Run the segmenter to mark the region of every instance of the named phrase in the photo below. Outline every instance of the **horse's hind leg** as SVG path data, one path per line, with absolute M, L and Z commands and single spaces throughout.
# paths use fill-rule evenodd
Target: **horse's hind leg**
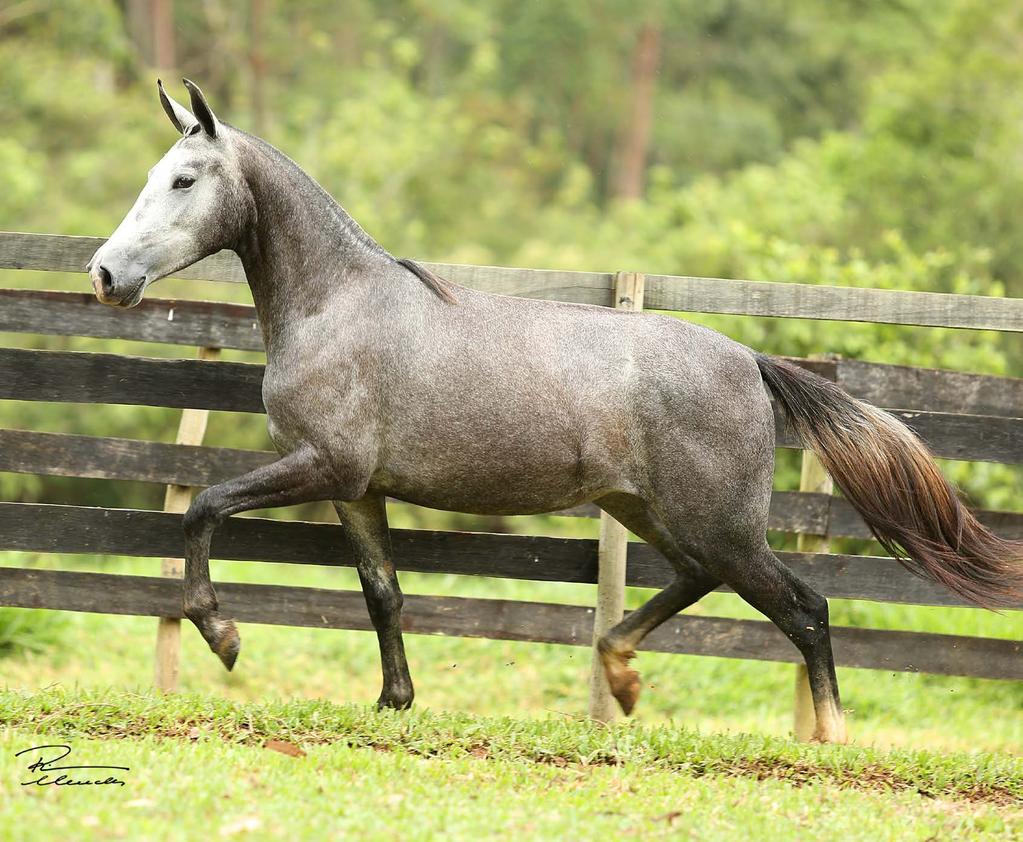
M 703 550 L 697 553 L 702 563 L 736 591 L 743 599 L 770 619 L 798 648 L 806 663 L 816 716 L 815 741 L 844 743 L 847 739 L 830 638 L 828 603 L 826 599 L 794 575 L 774 554 L 763 537 L 757 542 L 728 542 L 726 536 L 719 535 L 715 540 L 704 544 Z
M 597 645 L 612 694 L 626 715 L 630 714 L 636 704 L 641 686 L 638 672 L 628 666 L 642 640 L 655 628 L 717 587 L 721 582 L 706 572 L 698 563 L 684 553 L 671 535 L 658 520 L 643 500 L 627 494 L 614 494 L 598 499 L 597 504 L 627 528 L 656 548 L 669 560 L 677 573 L 675 581 L 648 601 L 639 609 L 628 614 L 622 621 L 600 638 Z
M 750 370 L 749 362 L 736 358 L 714 380 L 716 390 L 694 417 L 715 419 L 698 430 L 699 436 L 684 439 L 670 423 L 651 424 L 648 451 L 657 455 L 649 463 L 650 506 L 684 553 L 695 559 L 707 573 L 728 585 L 752 606 L 764 614 L 794 643 L 806 661 L 817 721 L 814 737 L 822 741 L 844 742 L 846 737 L 831 646 L 827 600 L 795 576 L 772 552 L 766 540 L 774 467 L 774 420 L 759 374 Z
M 334 502 L 339 518 L 353 549 L 367 607 L 378 636 L 383 677 L 383 686 L 377 706 L 404 710 L 412 705 L 413 689 L 404 649 L 400 621 L 403 598 L 392 561 L 392 554 L 384 498 L 380 496 L 368 496 L 353 502 Z

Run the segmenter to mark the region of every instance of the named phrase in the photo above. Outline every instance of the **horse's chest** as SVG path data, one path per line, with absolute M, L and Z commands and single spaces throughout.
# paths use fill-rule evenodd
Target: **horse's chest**
M 280 452 L 289 452 L 304 444 L 323 446 L 345 437 L 341 433 L 365 425 L 369 420 L 369 409 L 364 390 L 350 372 L 342 367 L 334 368 L 322 367 L 308 368 L 300 372 L 268 364 L 264 377 L 262 395 L 268 418 L 268 431 L 275 446 Z

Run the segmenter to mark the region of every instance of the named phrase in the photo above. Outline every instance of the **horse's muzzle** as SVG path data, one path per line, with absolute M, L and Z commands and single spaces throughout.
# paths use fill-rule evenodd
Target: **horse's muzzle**
M 145 275 L 133 278 L 132 282 L 126 284 L 118 283 L 111 271 L 103 264 L 93 265 L 90 274 L 94 293 L 100 302 L 108 305 L 129 308 L 139 303 L 146 280 Z

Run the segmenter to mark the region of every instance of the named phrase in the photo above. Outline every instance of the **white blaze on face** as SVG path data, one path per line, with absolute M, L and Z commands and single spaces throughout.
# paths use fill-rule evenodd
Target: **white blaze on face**
M 211 141 L 200 134 L 180 139 L 149 172 L 147 182 L 131 209 L 105 244 L 98 249 L 89 264 L 90 279 L 100 302 L 131 308 L 138 303 L 149 284 L 196 261 L 206 255 L 210 239 L 208 226 L 215 225 L 218 193 L 224 189 L 224 150 L 226 138 Z

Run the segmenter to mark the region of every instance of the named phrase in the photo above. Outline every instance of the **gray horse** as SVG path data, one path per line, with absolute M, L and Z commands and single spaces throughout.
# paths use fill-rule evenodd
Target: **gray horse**
M 159 83 L 159 100 L 181 137 L 153 168 L 133 208 L 88 265 L 98 300 L 118 307 L 135 307 L 149 284 L 224 248 L 236 251 L 244 265 L 267 350 L 263 392 L 270 436 L 281 457 L 277 462 L 199 493 L 184 519 L 186 558 L 183 611 L 230 670 L 241 642 L 233 621 L 221 616 L 207 566 L 211 537 L 218 524 L 235 512 L 321 500 L 333 501 L 350 542 L 381 651 L 383 682 L 379 705 L 406 709 L 414 697 L 400 630 L 401 595 L 391 557 L 384 499 L 388 496 L 437 509 L 504 515 L 544 513 L 592 501 L 665 555 L 677 574 L 674 582 L 604 636 L 598 647 L 612 691 L 627 714 L 639 695 L 639 676 L 627 665 L 648 632 L 724 582 L 775 623 L 797 645 L 807 664 L 820 741 L 844 741 L 845 731 L 829 636 L 827 601 L 781 564 L 765 541 L 776 443 L 770 391 L 882 543 L 909 566 L 981 605 L 1003 604 L 1019 598 L 1018 548 L 993 536 L 962 506 L 921 442 L 900 422 L 802 369 L 761 355 L 715 332 L 666 316 L 493 295 L 451 285 L 410 260 L 391 257 L 298 165 L 265 142 L 217 120 L 198 87 L 186 80 L 192 111 L 171 100 Z

